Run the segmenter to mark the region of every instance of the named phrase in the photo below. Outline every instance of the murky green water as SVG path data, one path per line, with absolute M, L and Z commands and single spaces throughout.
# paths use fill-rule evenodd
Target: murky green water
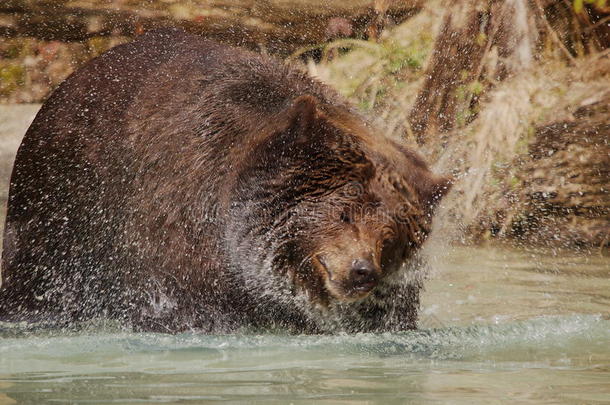
M 445 252 L 432 252 L 435 271 L 427 285 L 421 322 L 422 330 L 398 334 L 321 336 L 224 336 L 135 334 L 99 327 L 72 333 L 45 332 L 27 333 L 16 325 L 2 325 L 0 331 L 0 404 L 83 403 L 191 403 L 215 402 L 352 404 L 357 403 L 401 404 L 586 403 L 609 403 L 610 396 L 610 258 L 592 255 L 582 256 L 547 252 L 533 253 L 486 248 L 458 248 Z

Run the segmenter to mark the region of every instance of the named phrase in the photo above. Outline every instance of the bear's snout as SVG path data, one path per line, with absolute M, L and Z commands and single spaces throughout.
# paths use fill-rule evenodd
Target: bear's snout
M 375 265 L 370 260 L 364 259 L 357 259 L 352 262 L 352 267 L 349 274 L 349 280 L 354 290 L 363 293 L 369 292 L 371 290 L 376 286 L 379 280 L 379 272 Z
M 314 265 L 320 269 L 325 276 L 326 282 L 326 287 L 330 294 L 340 301 L 351 301 L 361 299 L 367 296 L 378 284 L 383 275 L 380 266 L 375 263 L 370 256 L 355 255 L 355 260 L 354 255 L 344 254 L 316 255 Z

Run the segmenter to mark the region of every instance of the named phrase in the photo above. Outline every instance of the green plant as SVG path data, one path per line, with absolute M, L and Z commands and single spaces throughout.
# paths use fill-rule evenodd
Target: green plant
M 573 8 L 575 13 L 579 14 L 584 12 L 585 8 L 585 4 L 590 4 L 594 6 L 596 8 L 601 10 L 606 8 L 607 2 L 607 0 L 573 0 Z

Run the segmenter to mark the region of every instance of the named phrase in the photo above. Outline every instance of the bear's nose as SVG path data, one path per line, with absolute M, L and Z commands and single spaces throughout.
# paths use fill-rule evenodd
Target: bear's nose
M 375 265 L 369 260 L 361 259 L 356 259 L 352 264 L 352 268 L 350 272 L 350 276 L 353 285 L 355 289 L 363 291 L 367 291 L 373 288 L 377 284 L 378 278 Z

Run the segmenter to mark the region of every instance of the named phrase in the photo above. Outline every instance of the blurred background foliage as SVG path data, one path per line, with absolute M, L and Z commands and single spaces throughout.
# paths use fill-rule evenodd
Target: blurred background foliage
M 0 6 L 0 103 L 40 103 L 74 69 L 110 48 L 160 26 L 177 26 L 193 33 L 276 56 L 298 66 L 334 88 L 360 108 L 382 132 L 412 145 L 424 153 L 436 170 L 454 175 L 455 186 L 441 209 L 437 223 L 452 240 L 466 242 L 500 239 L 519 243 L 604 248 L 610 244 L 610 50 L 610 8 L 606 0 L 354 0 L 346 1 L 248 0 L 5 0 Z

